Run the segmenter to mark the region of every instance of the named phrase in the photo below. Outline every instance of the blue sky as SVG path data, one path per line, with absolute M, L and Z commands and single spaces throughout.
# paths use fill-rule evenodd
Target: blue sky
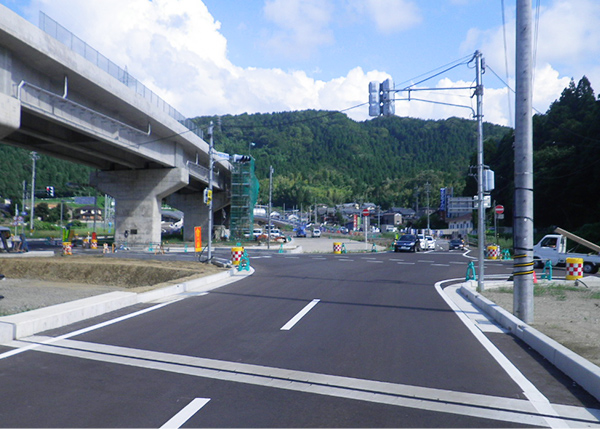
M 480 50 L 489 69 L 484 76 L 484 115 L 486 121 L 512 126 L 514 122 L 508 103 L 512 98 L 502 82 L 493 75 L 492 69 L 514 87 L 514 43 L 515 0 L 236 0 L 0 0 L 2 4 L 36 24 L 41 10 L 138 78 L 187 116 L 265 112 L 308 109 L 344 110 L 368 101 L 368 81 L 390 78 L 402 86 L 420 80 L 422 75 Z M 577 81 L 585 74 L 594 87 L 600 88 L 600 5 L 597 0 L 541 0 L 537 32 L 534 107 L 543 113 L 573 78 Z M 470 117 L 470 110 L 417 102 L 397 101 L 396 115 L 437 119 L 453 116 Z M 475 76 L 474 71 L 465 65 L 423 83 L 420 87 L 470 86 Z M 469 91 L 419 93 L 420 98 L 473 106 Z M 368 120 L 368 107 L 364 106 L 345 111 L 354 120 Z M 506 28 L 503 32 L 503 3 Z

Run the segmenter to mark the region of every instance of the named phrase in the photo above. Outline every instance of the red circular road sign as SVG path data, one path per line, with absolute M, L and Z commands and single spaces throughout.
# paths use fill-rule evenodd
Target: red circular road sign
M 369 216 L 370 214 L 370 213 L 369 209 L 363 209 L 363 213 L 362 211 L 363 216 Z
M 496 215 L 497 214 L 503 214 L 504 212 L 504 206 L 502 205 L 497 205 L 495 208 Z

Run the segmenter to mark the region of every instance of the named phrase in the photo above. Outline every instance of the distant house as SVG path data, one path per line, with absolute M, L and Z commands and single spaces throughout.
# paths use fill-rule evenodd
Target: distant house
M 398 213 L 391 212 L 381 213 L 381 224 L 386 225 L 392 225 L 397 226 L 403 224 L 403 218 L 402 214 Z
M 103 212 L 102 208 L 91 205 L 86 205 L 73 209 L 73 217 L 75 220 L 86 221 L 92 221 L 94 220 L 99 221 L 103 220 Z
M 410 208 L 396 207 L 392 207 L 388 212 L 400 214 L 402 216 L 403 222 L 405 221 L 412 220 L 416 219 L 416 211 Z
M 452 235 L 458 235 L 461 237 L 465 237 L 473 231 L 474 227 L 471 213 L 459 217 L 447 219 L 448 225 L 448 229 L 451 231 Z

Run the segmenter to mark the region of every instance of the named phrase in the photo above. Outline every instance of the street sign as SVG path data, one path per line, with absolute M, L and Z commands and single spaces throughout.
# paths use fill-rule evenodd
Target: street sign
M 499 215 L 504 213 L 504 206 L 502 205 L 498 205 L 496 206 L 495 207 L 495 213 Z
M 370 214 L 370 213 L 369 209 L 365 209 L 367 208 L 363 209 L 363 213 L 362 211 L 363 216 L 369 216 Z

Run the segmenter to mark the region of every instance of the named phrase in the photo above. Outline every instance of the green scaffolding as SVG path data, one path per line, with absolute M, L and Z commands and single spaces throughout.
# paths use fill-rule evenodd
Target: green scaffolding
M 230 224 L 231 236 L 233 240 L 240 241 L 247 241 L 255 239 L 252 234 L 254 227 L 254 208 L 257 201 L 259 189 L 259 183 L 255 175 L 255 170 L 254 159 L 250 157 L 250 161 L 242 162 L 232 162 L 231 189 L 231 203 Z

